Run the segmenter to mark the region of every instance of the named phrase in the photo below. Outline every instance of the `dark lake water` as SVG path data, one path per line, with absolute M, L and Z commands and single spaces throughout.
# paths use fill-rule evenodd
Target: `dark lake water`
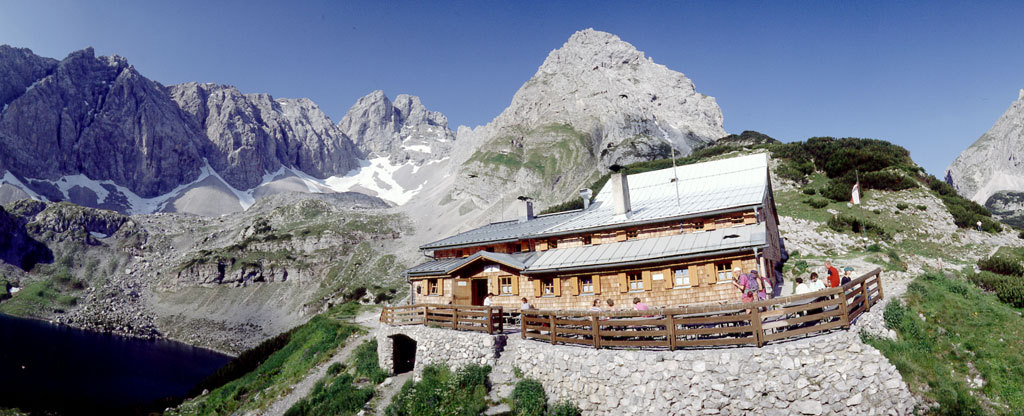
M 157 401 L 169 397 L 182 397 L 194 385 L 229 361 L 231 357 L 215 352 L 172 341 L 148 341 L 80 330 L 41 321 L 17 318 L 0 314 L 0 408 L 11 407 L 62 415 L 95 414 L 139 414 L 151 410 L 162 410 Z

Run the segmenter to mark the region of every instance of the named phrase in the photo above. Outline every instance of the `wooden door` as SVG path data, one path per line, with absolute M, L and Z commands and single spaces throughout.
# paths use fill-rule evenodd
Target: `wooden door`
M 472 304 L 472 294 L 471 279 L 454 279 L 453 286 L 454 284 L 453 293 L 453 304 L 460 305 L 468 305 Z

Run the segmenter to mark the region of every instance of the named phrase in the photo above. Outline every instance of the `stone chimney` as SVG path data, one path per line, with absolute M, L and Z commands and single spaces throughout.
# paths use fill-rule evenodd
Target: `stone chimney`
M 518 222 L 522 223 L 528 221 L 535 219 L 534 218 L 533 204 L 529 197 L 521 196 L 517 198 L 520 200 L 519 212 L 519 217 Z
M 588 189 L 583 189 L 578 192 L 582 200 L 583 206 L 584 211 L 589 208 L 591 199 L 593 195 L 592 189 L 586 188 Z
M 614 164 L 612 167 L 613 172 L 610 177 L 609 181 L 612 193 L 614 206 L 614 213 L 616 216 L 629 214 L 631 210 L 627 176 L 622 168 Z

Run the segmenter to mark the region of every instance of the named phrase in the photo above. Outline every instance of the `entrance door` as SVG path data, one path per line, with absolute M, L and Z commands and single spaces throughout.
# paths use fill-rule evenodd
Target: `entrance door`
M 464 305 L 473 304 L 474 296 L 471 284 L 472 284 L 472 280 L 468 279 L 454 279 L 453 303 L 456 305 Z
M 472 305 L 478 306 L 482 306 L 485 298 L 488 293 L 488 283 L 487 279 L 473 279 L 472 282 Z
M 397 334 L 390 337 L 393 339 L 393 370 L 394 374 L 398 374 L 408 372 L 413 370 L 415 366 L 416 345 L 416 341 L 403 334 Z

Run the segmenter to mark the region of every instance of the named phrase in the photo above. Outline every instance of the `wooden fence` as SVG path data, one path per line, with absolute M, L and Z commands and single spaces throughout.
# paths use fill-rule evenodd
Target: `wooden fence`
M 386 307 L 382 310 L 380 321 L 392 325 L 410 325 L 419 324 L 450 329 L 486 332 L 490 334 L 504 332 L 502 307 L 488 307 L 461 305 L 443 305 L 417 304 L 417 305 L 393 307 Z
M 597 348 L 618 347 L 672 349 L 691 347 L 746 345 L 762 346 L 766 343 L 839 328 L 846 328 L 863 313 L 867 311 L 883 297 L 880 269 L 876 269 L 842 286 L 812 293 L 782 297 L 759 302 L 673 308 L 644 311 L 586 312 L 544 310 L 525 310 L 520 313 L 521 337 L 546 342 L 590 346 Z M 501 331 L 503 313 L 501 308 L 458 306 L 415 305 L 402 307 L 387 307 L 382 311 L 381 320 L 392 325 L 420 324 L 493 333 Z

